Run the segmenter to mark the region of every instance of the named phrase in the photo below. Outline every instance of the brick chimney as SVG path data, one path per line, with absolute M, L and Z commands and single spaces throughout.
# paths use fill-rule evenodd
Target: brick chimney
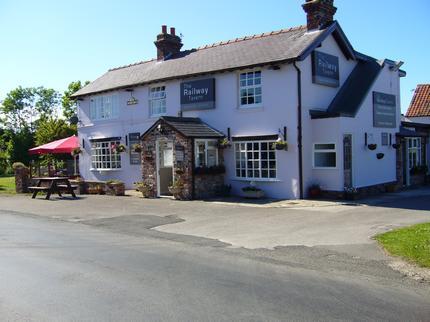
M 309 31 L 318 29 L 323 28 L 333 21 L 334 16 L 337 10 L 337 9 L 333 4 L 334 0 L 307 0 L 302 6 L 307 15 L 307 28 Z
M 157 35 L 157 39 L 154 43 L 157 48 L 157 58 L 159 61 L 167 59 L 171 56 L 176 54 L 180 52 L 180 50 L 183 45 L 180 38 L 176 34 L 175 28 L 170 28 L 170 35 L 167 31 L 167 26 L 163 24 L 161 33 Z

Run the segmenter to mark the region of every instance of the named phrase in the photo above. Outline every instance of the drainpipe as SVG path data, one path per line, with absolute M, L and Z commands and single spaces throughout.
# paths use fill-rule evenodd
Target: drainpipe
M 193 201 L 195 198 L 195 139 L 193 138 L 191 138 L 191 144 L 192 148 L 191 155 L 191 162 L 192 170 L 191 168 L 192 174 L 191 183 L 192 185 L 191 190 L 191 196 Z
M 302 93 L 301 86 L 302 88 L 301 79 L 301 71 L 294 60 L 293 65 L 297 72 L 298 105 L 297 109 L 298 117 L 297 121 L 298 121 L 297 129 L 298 131 L 297 139 L 298 143 L 298 150 L 299 172 L 299 187 L 300 199 L 304 199 L 303 186 L 303 158 L 302 135 Z

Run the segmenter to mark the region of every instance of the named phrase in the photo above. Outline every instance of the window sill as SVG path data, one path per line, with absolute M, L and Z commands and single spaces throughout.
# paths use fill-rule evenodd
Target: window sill
M 231 180 L 238 181 L 244 181 L 249 182 L 253 181 L 254 182 L 281 182 L 283 181 L 275 178 L 243 178 L 235 177 Z
M 249 106 L 239 106 L 237 109 L 237 110 L 242 111 L 263 111 L 264 109 L 263 105 L 253 105 Z
M 90 171 L 97 172 L 101 172 L 99 173 L 104 172 L 119 171 L 123 170 L 121 169 L 102 169 L 90 168 Z
M 338 167 L 314 167 L 311 169 L 316 170 L 338 170 Z

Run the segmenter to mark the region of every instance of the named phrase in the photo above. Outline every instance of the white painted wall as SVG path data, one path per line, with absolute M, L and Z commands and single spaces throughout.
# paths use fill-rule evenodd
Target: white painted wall
M 353 180 L 356 187 L 376 184 L 395 180 L 395 149 L 380 146 L 381 132 L 395 133 L 398 129 L 373 129 L 373 111 L 372 94 L 373 90 L 397 95 L 399 105 L 399 75 L 386 68 L 380 75 L 355 118 L 343 118 L 310 120 L 309 109 L 326 109 L 357 63 L 346 59 L 334 40 L 330 35 L 317 50 L 339 57 L 340 79 L 340 88 L 333 88 L 312 83 L 312 71 L 311 56 L 298 64 L 302 71 L 303 113 L 303 165 L 305 193 L 309 184 L 316 182 L 321 184 L 323 188 L 331 190 L 343 190 L 343 156 L 342 139 L 344 133 L 353 133 Z M 288 130 L 289 151 L 277 151 L 277 181 L 257 182 L 270 198 L 299 198 L 297 131 L 297 75 L 293 65 L 282 65 L 278 71 L 262 68 L 263 107 L 245 110 L 238 108 L 238 72 L 225 73 L 207 76 L 202 78 L 216 77 L 216 109 L 208 110 L 184 112 L 184 117 L 199 117 L 213 127 L 227 134 L 227 128 L 231 129 L 231 136 L 251 136 L 276 134 L 286 126 Z M 120 103 L 120 116 L 117 120 L 91 122 L 88 118 L 89 112 L 89 97 L 80 102 L 79 117 L 82 123 L 79 129 L 79 136 L 81 143 L 85 141 L 84 153 L 80 156 L 80 170 L 83 177 L 88 180 L 99 180 L 118 179 L 124 181 L 129 189 L 134 182 L 142 180 L 140 165 L 130 165 L 127 152 L 122 154 L 122 169 L 117 171 L 98 172 L 90 170 L 90 138 L 121 136 L 124 144 L 126 134 L 133 132 L 144 133 L 158 118 L 149 118 L 148 85 L 135 88 L 133 94 L 139 101 L 138 105 L 127 106 L 126 102 L 130 97 L 130 92 L 118 91 Z M 337 169 L 317 170 L 312 168 L 312 143 L 337 143 Z M 240 193 L 240 188 L 250 183 L 235 177 L 234 148 L 224 150 L 226 173 L 226 184 L 232 184 L 234 193 Z M 165 83 L 167 94 L 167 115 L 177 116 L 180 108 L 180 80 Z M 364 148 L 364 132 L 372 133 L 378 144 L 377 151 L 370 152 Z M 376 152 L 386 153 L 384 159 L 376 160 Z M 400 121 L 400 106 L 398 106 L 398 124 Z
M 231 129 L 231 136 L 275 135 L 286 126 L 290 146 L 289 151 L 277 151 L 278 176 L 276 181 L 258 181 L 258 185 L 271 197 L 280 198 L 298 198 L 298 174 L 296 114 L 297 98 L 296 75 L 291 65 L 283 65 L 280 70 L 262 69 L 263 107 L 248 109 L 239 109 L 238 92 L 238 81 L 239 73 L 227 73 L 204 77 L 216 77 L 216 108 L 212 110 L 205 110 L 184 112 L 183 117 L 199 117 L 211 126 L 227 134 L 227 128 Z M 122 153 L 122 169 L 115 171 L 90 171 L 90 138 L 121 136 L 124 144 L 126 135 L 131 132 L 137 132 L 144 133 L 158 118 L 149 118 L 148 87 L 144 86 L 135 89 L 132 95 L 140 101 L 137 105 L 127 106 L 126 102 L 131 93 L 119 90 L 120 116 L 117 120 L 101 121 L 90 121 L 88 117 L 89 113 L 89 97 L 80 102 L 79 115 L 82 124 L 79 130 L 80 141 L 85 140 L 85 149 L 80 158 L 80 165 L 81 175 L 88 180 L 107 180 L 113 178 L 124 181 L 129 189 L 134 182 L 141 180 L 140 166 L 129 164 L 128 153 Z M 227 169 L 226 178 L 226 184 L 232 184 L 234 193 L 240 193 L 241 187 L 249 184 L 249 180 L 237 179 L 235 173 L 234 148 L 224 149 L 225 164 Z M 180 108 L 180 80 L 166 83 L 167 101 L 167 115 L 177 116 Z

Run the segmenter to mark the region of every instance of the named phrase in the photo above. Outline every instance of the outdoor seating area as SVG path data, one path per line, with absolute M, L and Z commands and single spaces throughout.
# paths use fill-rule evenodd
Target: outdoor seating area
M 76 198 L 76 195 L 74 191 L 77 187 L 77 185 L 72 185 L 67 177 L 42 177 L 33 179 L 37 182 L 35 186 L 28 187 L 29 191 L 32 192 L 32 199 L 35 199 L 39 192 L 46 192 L 45 200 L 49 200 L 52 194 L 55 193 L 61 198 L 63 193 L 68 193 L 74 198 Z

